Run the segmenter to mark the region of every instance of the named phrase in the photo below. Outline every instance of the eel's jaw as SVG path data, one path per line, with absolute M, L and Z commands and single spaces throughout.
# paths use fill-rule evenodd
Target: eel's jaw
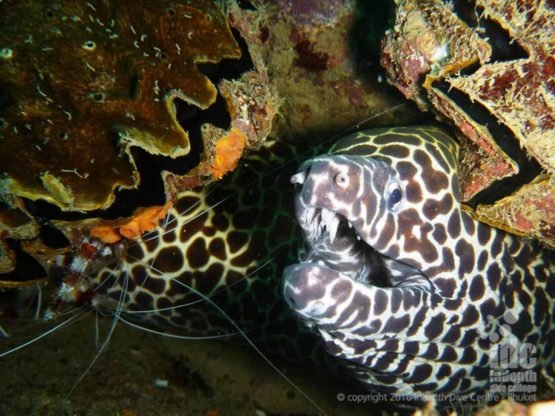
M 312 206 L 304 208 L 298 216 L 298 221 L 305 233 L 306 238 L 311 243 L 323 238 L 326 232 L 329 239 L 330 245 L 334 243 L 336 239 L 340 225 L 342 221 L 350 228 L 352 228 L 352 223 L 345 218 L 344 216 L 326 208 L 320 208 Z M 361 238 L 357 235 L 358 239 Z
M 334 299 L 332 288 L 338 280 L 338 278 L 345 278 L 336 271 L 330 268 L 316 265 L 312 263 L 301 263 L 287 267 L 284 272 L 283 287 L 283 295 L 290 308 L 306 322 L 310 326 L 316 325 L 317 326 L 326 325 L 328 319 L 332 317 L 330 310 L 334 308 L 337 303 L 337 299 Z
M 307 245 L 307 255 L 302 262 L 311 262 L 323 266 L 327 266 L 356 280 L 368 282 L 369 266 L 376 258 L 381 256 L 361 238 L 352 222 L 342 214 L 324 207 L 310 206 L 303 206 L 303 209 L 298 211 L 298 221 L 305 234 Z
M 333 325 L 331 311 L 344 300 L 340 287 L 347 285 L 370 286 L 371 262 L 370 257 L 378 256 L 371 247 L 367 245 L 355 230 L 353 223 L 342 214 L 324 207 L 307 204 L 299 197 L 296 201 L 297 220 L 305 235 L 308 247 L 306 257 L 299 263 L 285 269 L 283 277 L 283 295 L 291 309 L 304 320 L 307 325 L 312 326 Z
M 341 310 L 346 302 L 350 302 L 348 293 L 367 294 L 373 302 L 372 296 L 380 290 L 393 288 L 397 286 L 418 286 L 428 293 L 432 291 L 429 282 L 421 272 L 395 259 L 389 258 L 381 254 L 365 241 L 364 237 L 359 234 L 360 220 L 348 218 L 343 212 L 349 215 L 344 208 L 338 212 L 326 207 L 307 204 L 300 194 L 296 202 L 296 212 L 299 223 L 306 237 L 308 246 L 306 255 L 299 264 L 292 265 L 283 272 L 283 295 L 292 310 L 310 326 L 316 326 L 320 329 L 338 330 L 333 319 L 333 311 Z
M 299 172 L 291 177 L 291 182 L 296 185 L 295 208 L 296 217 L 309 243 L 329 239 L 329 244 L 333 245 L 340 230 L 340 225 L 353 228 L 355 222 L 361 224 L 361 219 L 352 217 L 352 203 L 347 199 L 342 199 L 327 185 L 331 180 L 329 170 L 317 160 L 311 160 L 306 162 L 299 168 Z M 362 237 L 357 234 L 352 234 L 356 237 Z

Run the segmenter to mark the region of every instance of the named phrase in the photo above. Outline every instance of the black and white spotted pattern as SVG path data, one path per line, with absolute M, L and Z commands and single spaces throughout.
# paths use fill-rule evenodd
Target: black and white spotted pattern
M 457 171 L 458 145 L 442 130 L 432 127 L 376 129 L 358 133 L 341 140 L 328 154 L 306 161 L 291 179 L 297 188 L 295 204 L 297 219 L 306 237 L 307 248 L 300 262 L 285 269 L 283 287 L 285 299 L 298 316 L 321 335 L 330 353 L 347 361 L 361 380 L 374 390 L 422 398 L 431 393 L 464 393 L 488 390 L 491 362 L 498 346 L 509 343 L 517 349 L 532 346 L 536 354 L 533 369 L 549 369 L 554 359 L 555 328 L 553 323 L 555 290 L 555 266 L 552 252 L 474 220 L 461 206 Z M 515 317 L 508 332 L 499 329 L 508 313 Z

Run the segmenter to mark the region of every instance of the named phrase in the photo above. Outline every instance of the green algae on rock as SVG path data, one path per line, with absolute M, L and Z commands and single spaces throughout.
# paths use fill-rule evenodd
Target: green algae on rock
M 206 0 L 166 2 L 162 8 L 158 2 L 138 0 L 130 8 L 128 3 L 112 1 L 79 2 L 70 0 L 52 2 L 26 1 L 4 1 L 0 6 L 0 141 L 0 191 L 4 200 L 11 204 L 15 198 L 43 199 L 65 210 L 86 211 L 108 207 L 114 200 L 113 191 L 117 188 L 133 188 L 138 184 L 139 176 L 129 152 L 130 146 L 139 146 L 150 153 L 173 157 L 187 155 L 191 150 L 187 131 L 176 120 L 173 100 L 177 97 L 204 110 L 216 101 L 217 90 L 210 80 L 197 69 L 197 63 L 215 63 L 227 58 L 239 58 L 241 53 L 224 16 L 213 2 Z

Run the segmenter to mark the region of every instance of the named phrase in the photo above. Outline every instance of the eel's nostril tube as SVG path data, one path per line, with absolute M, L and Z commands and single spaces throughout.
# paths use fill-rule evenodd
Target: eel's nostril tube
M 305 171 L 301 171 L 291 176 L 290 181 L 294 184 L 298 184 L 302 185 L 305 181 L 306 180 L 307 172 Z

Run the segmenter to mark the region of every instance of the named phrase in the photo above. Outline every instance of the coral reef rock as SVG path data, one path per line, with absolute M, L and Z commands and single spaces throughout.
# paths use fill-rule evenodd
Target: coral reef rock
M 2 99 L 0 140 L 2 144 L 0 163 L 3 172 L 2 187 L 4 192 L 32 199 L 42 198 L 65 209 L 88 210 L 107 207 L 112 201 L 115 187 L 135 187 L 139 178 L 127 151 L 130 146 L 139 146 L 152 153 L 174 157 L 189 154 L 190 146 L 187 131 L 177 122 L 173 100 L 177 97 L 202 109 L 209 107 L 217 98 L 216 86 L 196 68 L 198 63 L 217 62 L 225 58 L 240 58 L 241 52 L 227 25 L 225 18 L 210 1 L 168 3 L 166 9 L 153 2 L 138 0 L 132 7 L 116 1 L 81 2 L 68 0 L 58 2 L 8 1 L 1 4 L 0 63 L 0 90 Z
M 422 110 L 433 110 L 441 119 L 450 121 L 464 137 L 462 167 L 464 174 L 462 184 L 464 201 L 484 202 L 476 210 L 481 219 L 521 235 L 538 238 L 549 245 L 555 246 L 555 137 L 555 9 L 552 2 L 529 0 L 513 2 L 479 0 L 446 2 L 438 0 L 396 0 L 397 10 L 395 23 L 384 38 L 381 61 L 389 82 L 394 85 L 407 97 L 415 101 Z M 488 193 L 494 183 L 504 198 L 497 203 Z
M 360 3 L 354 0 L 305 1 L 269 0 L 251 0 L 258 10 L 254 13 L 236 16 L 231 22 L 232 26 L 247 28 L 243 32 L 250 45 L 257 45 L 261 56 L 266 64 L 271 81 L 283 99 L 276 125 L 277 134 L 291 139 L 309 140 L 317 143 L 352 128 L 409 124 L 415 123 L 417 112 L 412 105 L 407 105 L 398 92 L 382 81 L 383 70 L 379 66 L 379 54 L 370 57 L 365 53 L 362 60 L 354 54 L 355 45 L 361 45 L 361 39 L 355 39 L 356 32 L 355 27 L 366 27 L 367 22 L 361 18 Z

